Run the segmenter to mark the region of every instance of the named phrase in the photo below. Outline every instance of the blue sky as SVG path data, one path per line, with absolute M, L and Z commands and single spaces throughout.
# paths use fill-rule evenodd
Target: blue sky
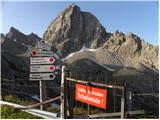
M 53 19 L 70 4 L 73 3 L 77 4 L 81 9 L 82 11 L 86 11 L 90 12 L 96 16 L 101 23 L 106 29 L 107 32 L 114 32 L 117 30 L 121 31 L 125 33 L 129 32 L 133 32 L 146 41 L 154 45 L 158 45 L 158 2 L 154 1 L 146 2 L 110 2 L 106 1 L 100 2 L 96 1 L 92 2 L 53 2 L 54 1 L 42 2 L 9 2 L 5 1 L 7 2 L 1 2 L 2 8 L 2 21 L 0 21 L 2 24 L 2 31 L 3 33 L 7 33 L 12 25 L 14 27 L 16 28 L 22 32 L 26 34 L 31 34 L 29 33 L 33 32 L 37 34 L 42 38 L 43 34 Z

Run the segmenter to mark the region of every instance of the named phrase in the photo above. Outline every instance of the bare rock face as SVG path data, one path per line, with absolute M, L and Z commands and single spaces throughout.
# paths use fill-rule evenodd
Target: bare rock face
M 20 31 L 13 27 L 11 27 L 9 32 L 5 35 L 2 35 L 1 38 L 1 59 L 2 63 L 1 70 L 3 77 L 5 77 L 9 79 L 14 79 L 17 77 L 22 78 L 26 78 L 24 77 L 28 76 L 29 66 L 29 57 L 25 56 L 19 56 L 20 54 L 28 52 L 28 50 L 32 49 L 41 38 L 39 38 L 36 34 L 32 33 L 30 35 L 26 35 L 21 32 Z
M 102 46 L 102 45 L 105 41 L 107 36 L 107 34 L 104 27 L 100 24 L 96 17 L 91 14 L 92 13 L 82 12 L 79 7 L 73 4 L 67 8 L 60 14 L 59 14 L 55 20 L 51 22 L 51 23 L 44 34 L 43 38 L 45 41 L 46 42 L 51 44 L 57 48 L 57 50 L 59 50 L 63 57 L 70 53 L 74 51 L 80 50 L 83 45 L 85 44 L 87 47 L 92 48 L 96 48 Z
M 140 38 L 132 33 L 127 33 L 126 35 L 120 32 L 116 31 L 116 32 L 112 34 L 112 35 L 109 39 L 104 45 L 103 48 L 107 49 L 108 51 L 117 56 L 122 56 L 120 57 L 124 59 L 128 62 L 127 63 L 123 65 L 127 66 L 134 67 L 138 69 L 143 69 L 142 66 L 143 65 L 155 71 L 158 71 L 159 69 L 158 60 L 159 62 L 158 56 L 159 50 L 158 46 L 154 46 L 145 42 Z M 124 62 L 122 61 L 121 61 L 122 63 Z
M 136 35 L 130 32 L 130 33 L 125 34 L 121 32 L 117 31 L 114 33 L 107 33 L 104 28 L 100 23 L 95 16 L 90 13 L 81 11 L 79 7 L 73 4 L 68 7 L 52 21 L 45 32 L 43 36 L 43 41 L 52 45 L 53 51 L 59 53 L 60 57 L 59 61 L 64 61 L 68 66 L 72 73 L 78 74 L 81 80 L 82 74 L 88 79 L 90 74 L 93 78 L 94 81 L 99 75 L 104 83 L 106 79 L 109 81 L 113 80 L 117 80 L 117 84 L 122 83 L 126 83 L 128 89 L 133 92 L 140 93 L 158 93 L 159 89 L 159 83 L 158 79 L 159 75 L 159 50 L 158 46 L 154 46 L 145 42 L 145 41 Z M 29 58 L 28 54 L 22 54 L 25 56 L 17 56 L 20 54 L 25 53 L 29 53 L 32 48 L 40 38 L 36 34 L 32 33 L 30 35 L 26 35 L 20 32 L 16 29 L 12 27 L 7 35 L 1 34 L 2 68 L 2 75 L 10 79 L 15 79 L 20 77 L 27 78 L 29 72 L 27 69 L 29 65 Z M 142 109 L 152 109 L 156 113 L 158 113 L 158 97 L 146 96 L 142 98 L 135 98 L 138 107 L 140 104 Z

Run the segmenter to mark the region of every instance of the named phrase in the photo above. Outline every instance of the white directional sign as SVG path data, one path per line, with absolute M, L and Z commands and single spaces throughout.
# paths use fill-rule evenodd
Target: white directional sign
M 37 73 L 35 74 L 30 74 L 30 80 L 53 80 L 55 77 L 56 76 L 52 73 L 40 73 L 42 74 Z
M 31 56 L 35 57 L 39 57 L 43 56 L 44 57 L 53 56 L 53 52 L 51 51 L 40 51 L 34 50 L 31 52 Z
M 39 42 L 38 41 L 37 48 L 39 49 L 46 50 L 50 51 L 48 50 L 51 50 L 51 45 L 45 43 Z
M 33 64 L 31 65 L 36 64 L 53 64 L 55 61 L 56 60 L 52 57 L 31 57 L 30 60 L 30 64 Z
M 34 66 L 30 66 L 30 72 L 53 72 L 55 70 L 55 66 L 53 65 L 32 65 Z

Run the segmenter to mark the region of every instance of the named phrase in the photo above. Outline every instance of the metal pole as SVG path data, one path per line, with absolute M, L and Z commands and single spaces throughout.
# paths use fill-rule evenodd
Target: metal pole
M 65 119 L 65 93 L 64 95 L 65 89 L 65 66 L 62 66 L 62 70 L 61 79 L 61 107 L 60 112 L 61 110 L 60 114 L 61 112 L 61 119 Z
M 40 89 L 40 103 L 41 103 L 46 100 L 46 85 L 45 81 L 41 80 L 39 81 Z M 40 105 L 40 109 L 43 110 L 44 110 L 44 105 L 42 105 L 44 104 Z

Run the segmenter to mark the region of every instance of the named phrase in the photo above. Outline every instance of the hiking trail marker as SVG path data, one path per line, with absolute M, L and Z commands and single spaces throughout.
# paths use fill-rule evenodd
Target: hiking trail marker
M 44 81 L 49 80 L 54 80 L 55 76 L 54 73 L 55 69 L 56 69 L 54 65 L 55 60 L 53 55 L 53 51 L 51 51 L 51 46 L 48 44 L 40 42 L 38 42 L 36 48 L 38 49 L 34 49 L 31 51 L 30 64 L 30 73 L 29 77 L 30 81 L 39 81 L 40 88 L 39 86 L 40 94 L 40 102 L 42 102 L 46 100 L 46 82 Z M 42 110 L 44 109 L 44 105 L 40 105 L 40 109 Z
M 31 56 L 34 57 L 52 57 L 53 56 L 53 52 L 51 51 L 42 51 L 38 50 L 34 50 L 31 52 Z
M 53 80 L 55 77 L 56 76 L 52 73 L 43 73 L 39 74 L 35 73 L 37 74 L 30 74 L 30 80 L 34 80 L 32 81 L 37 80 L 43 80 L 41 79 L 46 80 Z
M 52 64 L 56 61 L 55 60 L 53 57 L 32 57 L 31 56 L 30 61 L 31 66 L 33 63 L 33 65 L 40 64 Z
M 37 47 L 39 49 L 50 51 L 51 49 L 51 45 L 50 45 L 46 43 L 38 42 Z
M 56 67 L 54 65 L 55 59 L 53 55 L 53 51 L 49 51 L 51 50 L 51 46 L 45 43 L 39 42 L 38 41 L 37 48 L 39 49 L 34 49 L 31 51 L 30 64 L 30 77 L 29 75 L 30 80 L 45 80 L 49 79 L 47 80 L 53 80 L 55 77 L 53 73 L 55 71 Z M 50 74 L 53 74 L 53 77 L 51 78 L 50 79 Z

